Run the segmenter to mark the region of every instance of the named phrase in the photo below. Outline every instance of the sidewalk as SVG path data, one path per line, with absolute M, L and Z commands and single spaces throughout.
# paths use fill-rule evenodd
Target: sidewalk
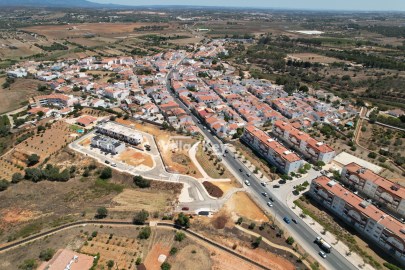
M 325 235 L 321 234 L 324 229 L 322 226 L 310 217 L 306 216 L 304 219 L 300 219 L 304 222 L 309 226 L 324 239 L 327 243 L 331 244 L 333 248 L 343 256 L 348 257 L 354 266 L 360 269 L 373 270 L 375 269 L 367 263 L 363 267 L 364 261 L 359 255 L 353 252 L 348 256 L 349 249 L 342 241 L 338 241 L 334 235 L 327 231 Z M 294 205 L 293 201 L 300 196 L 295 196 L 291 194 L 287 196 L 286 201 L 288 207 L 292 209 L 298 216 L 302 213 L 302 210 Z

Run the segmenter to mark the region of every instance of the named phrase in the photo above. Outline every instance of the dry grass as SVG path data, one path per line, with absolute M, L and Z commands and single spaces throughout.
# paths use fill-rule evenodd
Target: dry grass
M 244 217 L 248 219 L 260 222 L 268 222 L 269 220 L 267 216 L 264 213 L 250 197 L 246 193 L 242 192 L 236 192 L 231 198 L 225 205 L 227 210 L 234 215 Z
M 150 212 L 159 211 L 164 211 L 170 209 L 173 202 L 173 194 L 167 191 L 145 190 L 130 189 L 126 189 L 121 193 L 112 199 L 113 203 L 110 210 L 117 211 L 138 211 L 144 209 Z

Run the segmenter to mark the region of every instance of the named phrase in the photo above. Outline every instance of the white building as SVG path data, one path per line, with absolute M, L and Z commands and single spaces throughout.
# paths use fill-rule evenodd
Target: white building
M 137 145 L 143 142 L 143 135 L 133 129 L 117 123 L 113 122 L 110 121 L 99 125 L 95 128 L 97 128 L 97 132 L 108 136 L 128 143 L 130 144 Z
M 119 141 L 102 135 L 95 135 L 91 140 L 91 145 L 92 147 L 96 147 L 102 150 L 103 151 L 108 152 L 113 154 L 117 154 L 125 150 L 125 143 Z

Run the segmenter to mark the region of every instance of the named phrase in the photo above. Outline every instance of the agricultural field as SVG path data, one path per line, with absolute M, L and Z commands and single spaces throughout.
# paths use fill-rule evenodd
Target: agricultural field
M 42 94 L 37 91 L 38 85 L 42 85 L 43 83 L 37 80 L 29 79 L 16 79 L 14 83 L 11 84 L 10 88 L 3 89 L 1 86 L 5 81 L 5 77 L 0 77 L 0 95 L 2 97 L 0 100 L 0 113 L 8 112 L 22 107 L 23 103 L 26 103 L 30 97 Z

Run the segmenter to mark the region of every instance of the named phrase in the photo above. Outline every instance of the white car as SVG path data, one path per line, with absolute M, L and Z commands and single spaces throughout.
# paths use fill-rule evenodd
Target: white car
M 118 165 L 115 163 L 111 163 L 112 168 L 113 167 L 116 167 Z
M 267 204 L 269 207 L 273 207 L 273 204 L 271 202 L 267 202 Z
M 245 184 L 248 186 L 250 186 L 251 185 L 249 180 L 245 180 Z
M 319 255 L 323 258 L 326 258 L 326 253 L 323 251 L 319 251 Z

